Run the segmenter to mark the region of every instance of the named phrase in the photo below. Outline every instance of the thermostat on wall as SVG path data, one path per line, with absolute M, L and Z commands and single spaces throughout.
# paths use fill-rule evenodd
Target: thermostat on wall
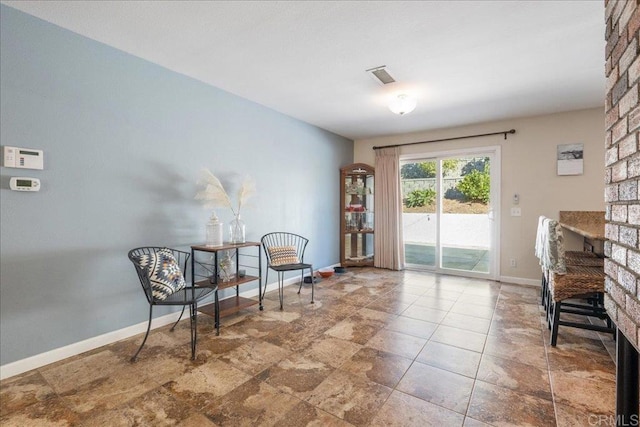
M 17 191 L 40 191 L 40 180 L 36 178 L 20 177 L 10 177 L 10 189 Z
M 5 146 L 4 149 L 4 167 L 34 169 L 43 170 L 43 151 L 39 150 L 15 147 Z

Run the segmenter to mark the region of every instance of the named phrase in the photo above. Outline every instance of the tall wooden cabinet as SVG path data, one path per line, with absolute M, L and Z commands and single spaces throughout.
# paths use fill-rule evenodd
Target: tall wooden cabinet
M 342 267 L 359 266 L 373 266 L 374 252 L 374 167 L 361 163 L 356 163 L 341 168 L 340 188 L 341 200 L 341 230 L 340 243 L 341 263 Z

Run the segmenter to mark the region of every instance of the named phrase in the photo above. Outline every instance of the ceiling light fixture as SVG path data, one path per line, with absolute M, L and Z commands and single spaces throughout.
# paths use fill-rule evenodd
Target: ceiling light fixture
M 394 113 L 399 115 L 403 115 L 412 112 L 415 108 L 417 104 L 417 101 L 415 97 L 405 94 L 400 94 L 392 100 L 388 107 Z

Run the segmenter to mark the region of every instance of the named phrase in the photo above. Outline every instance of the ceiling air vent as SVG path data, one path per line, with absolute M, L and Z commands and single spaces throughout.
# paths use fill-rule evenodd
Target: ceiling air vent
M 376 67 L 366 70 L 370 74 L 374 80 L 383 85 L 389 84 L 395 82 L 393 78 L 386 69 L 386 66 L 382 66 Z

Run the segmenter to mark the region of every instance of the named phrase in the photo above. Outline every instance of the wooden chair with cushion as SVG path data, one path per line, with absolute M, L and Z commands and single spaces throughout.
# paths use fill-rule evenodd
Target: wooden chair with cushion
M 548 236 L 545 244 L 548 255 L 548 302 L 547 319 L 551 334 L 550 345 L 556 346 L 559 326 L 566 326 L 603 332 L 615 333 L 615 329 L 611 324 L 604 307 L 599 304 L 584 304 L 574 300 L 590 298 L 600 302 L 604 289 L 605 275 L 602 267 L 594 266 L 580 266 L 568 264 L 565 256 L 562 229 L 556 220 L 548 220 Z M 589 322 L 581 323 L 561 319 L 561 313 L 588 316 L 606 320 L 608 326 L 594 325 Z
M 548 247 L 545 246 L 549 231 L 549 226 L 548 222 L 550 219 L 544 216 L 540 216 L 538 222 L 535 250 L 535 254 L 538 259 L 542 270 L 541 289 L 541 304 L 548 313 L 549 306 L 548 295 L 549 295 L 548 288 L 549 261 Z M 564 251 L 565 265 L 581 267 L 596 267 L 603 268 L 604 264 L 604 259 L 599 257 L 593 252 L 581 251 Z

